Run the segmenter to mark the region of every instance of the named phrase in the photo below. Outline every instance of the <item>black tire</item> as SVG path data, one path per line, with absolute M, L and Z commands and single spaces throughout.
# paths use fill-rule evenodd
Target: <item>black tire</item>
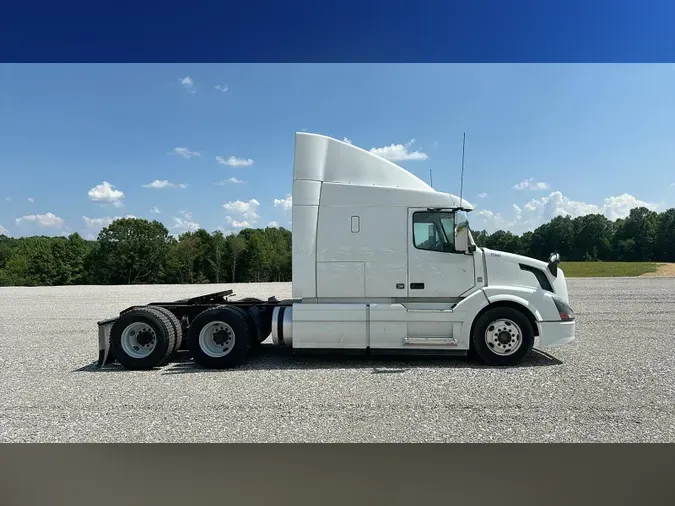
M 180 351 L 183 341 L 183 330 L 180 322 L 176 316 L 169 310 L 163 307 L 157 306 L 150 306 L 154 309 L 162 313 L 168 318 L 171 325 L 174 330 L 176 336 L 174 348 L 169 357 L 175 357 L 179 349 Z
M 524 359 L 532 350 L 534 343 L 534 332 L 530 321 L 521 311 L 508 307 L 496 307 L 485 312 L 476 322 L 472 336 L 472 352 L 484 363 L 491 366 L 512 366 Z M 486 334 L 491 325 L 500 320 L 508 320 L 514 323 L 519 328 L 514 328 L 508 323 L 503 324 L 504 331 L 511 333 L 513 338 L 520 329 L 521 342 L 516 351 L 509 355 L 501 355 L 494 352 L 495 346 L 506 350 L 512 343 L 487 345 Z
M 155 308 L 147 307 L 141 307 L 130 311 L 120 316 L 111 329 L 110 340 L 111 349 L 116 359 L 125 369 L 136 370 L 147 370 L 164 364 L 175 347 L 176 336 L 170 321 L 164 314 Z M 131 324 L 137 322 L 143 322 L 153 329 L 156 337 L 156 343 L 154 349 L 148 356 L 141 358 L 132 357 L 125 352 L 121 343 L 123 330 Z
M 220 306 L 202 311 L 190 324 L 187 337 L 188 346 L 196 363 L 201 366 L 210 369 L 225 369 L 234 367 L 242 362 L 250 349 L 251 341 L 255 340 L 255 332 L 249 323 L 249 319 L 243 309 L 233 306 Z M 207 324 L 218 321 L 224 323 L 232 329 L 234 342 L 230 352 L 220 357 L 211 356 L 201 348 L 199 336 L 202 330 Z

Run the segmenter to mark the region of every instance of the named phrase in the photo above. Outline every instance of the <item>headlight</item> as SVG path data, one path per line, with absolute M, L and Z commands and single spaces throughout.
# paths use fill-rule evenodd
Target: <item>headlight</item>
M 559 313 L 561 320 L 574 320 L 575 316 L 573 311 L 569 305 L 562 300 L 556 297 L 553 298 L 553 299 Z

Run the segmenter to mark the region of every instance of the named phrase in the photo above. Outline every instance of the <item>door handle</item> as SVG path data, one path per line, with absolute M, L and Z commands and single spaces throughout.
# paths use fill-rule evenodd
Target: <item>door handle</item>
M 411 283 L 410 285 L 410 289 L 424 289 L 425 285 L 424 283 Z

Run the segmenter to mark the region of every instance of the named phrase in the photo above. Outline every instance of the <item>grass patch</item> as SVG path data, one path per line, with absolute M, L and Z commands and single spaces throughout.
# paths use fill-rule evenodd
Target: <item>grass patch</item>
M 639 276 L 644 274 L 656 272 L 659 264 L 652 262 L 561 262 L 560 266 L 563 270 L 566 277 L 626 277 Z

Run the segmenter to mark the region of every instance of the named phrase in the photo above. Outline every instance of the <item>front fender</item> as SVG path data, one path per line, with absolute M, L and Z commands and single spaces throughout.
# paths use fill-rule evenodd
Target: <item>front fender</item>
M 463 323 L 458 345 L 464 348 L 468 349 L 471 339 L 471 331 L 473 323 L 480 312 L 485 308 L 498 302 L 509 302 L 519 304 L 530 311 L 538 325 L 542 322 L 559 320 L 559 316 L 551 294 L 540 290 L 527 287 L 507 286 L 489 286 L 473 293 L 455 306 L 453 311 Z
M 491 286 L 490 289 L 485 289 L 484 292 L 490 304 L 506 301 L 516 303 L 525 307 L 532 313 L 536 321 L 541 321 L 542 317 L 541 313 L 532 300 L 535 290 L 530 290 L 526 288 L 522 289 L 507 287 L 502 288 L 498 287 L 493 288 Z
M 553 294 L 544 290 L 536 288 L 513 286 L 490 286 L 483 289 L 485 295 L 491 304 L 502 301 L 507 301 L 517 303 L 527 308 L 534 315 L 536 322 L 549 321 L 555 321 L 559 320 L 559 315 L 553 299 Z

